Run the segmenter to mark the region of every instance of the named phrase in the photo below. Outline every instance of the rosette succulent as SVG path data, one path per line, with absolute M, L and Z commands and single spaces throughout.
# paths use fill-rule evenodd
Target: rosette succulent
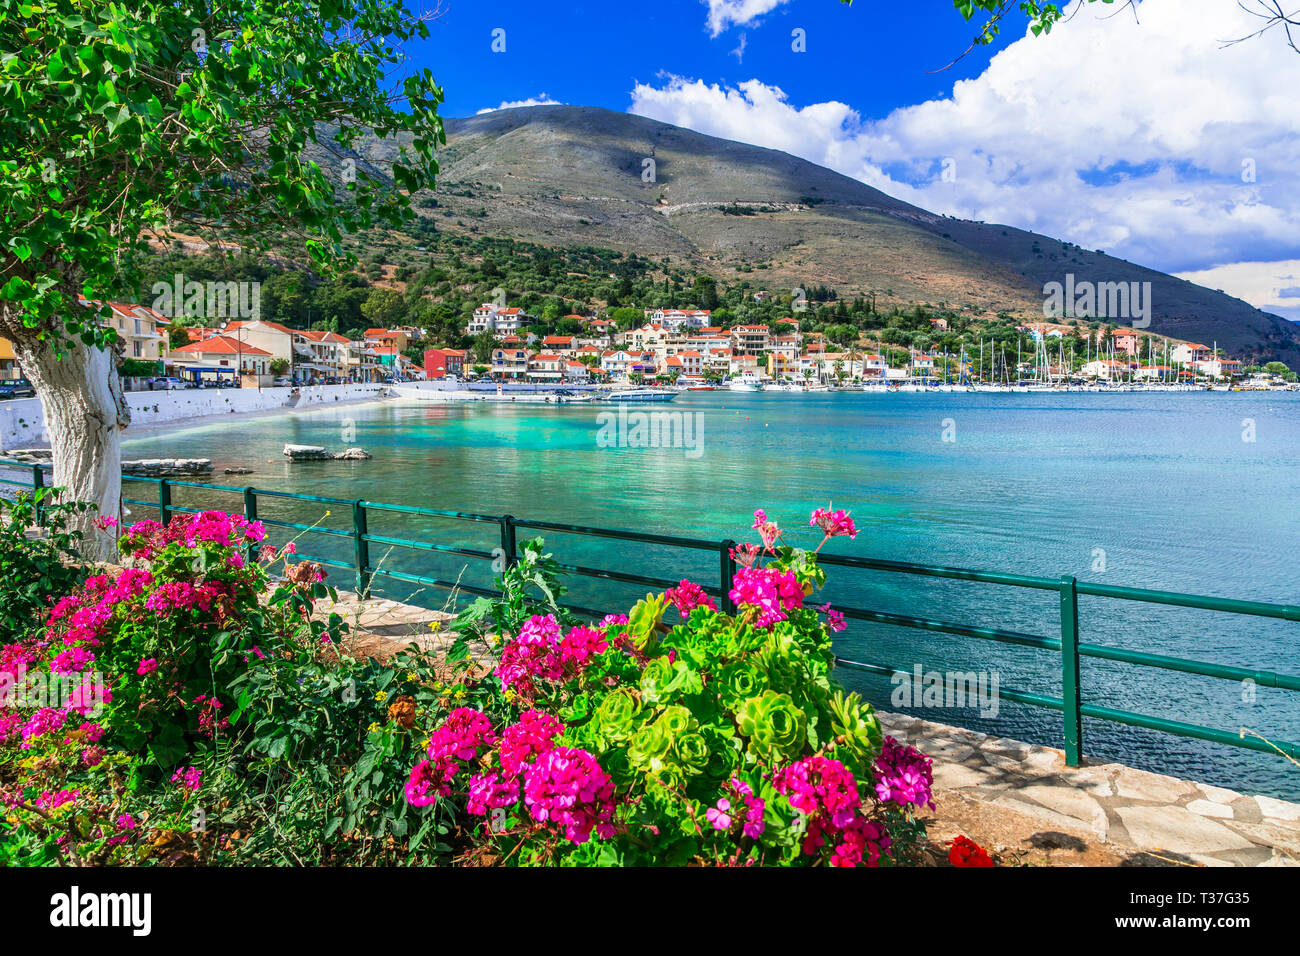
M 605 739 L 613 741 L 622 741 L 632 736 L 636 729 L 636 720 L 641 708 L 635 692 L 629 688 L 617 688 L 606 696 L 596 708 L 595 720 L 601 734 Z
M 733 711 L 739 708 L 743 702 L 762 693 L 768 686 L 767 675 L 753 664 L 743 661 L 738 661 L 725 666 L 717 675 L 717 692 L 725 705 Z
M 762 758 L 793 756 L 800 752 L 806 742 L 806 716 L 788 694 L 767 690 L 759 696 L 751 698 L 743 703 L 737 717 L 740 733 L 749 738 L 750 751 Z

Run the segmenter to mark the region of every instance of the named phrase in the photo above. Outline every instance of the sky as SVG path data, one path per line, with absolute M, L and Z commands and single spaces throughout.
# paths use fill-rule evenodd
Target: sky
M 1232 0 L 1141 0 L 1133 5 L 1069 3 L 1066 20 L 1045 37 L 1028 36 L 1023 18 L 1008 22 L 999 42 L 963 55 L 975 31 L 944 0 L 735 0 L 583 0 L 540 4 L 532 0 L 443 0 L 428 40 L 408 48 L 413 66 L 430 69 L 446 93 L 445 116 L 465 116 L 502 107 L 553 102 L 631 112 L 715 136 L 785 150 L 934 212 L 1031 229 L 1221 289 L 1265 309 L 1300 321 L 1300 57 L 1276 32 L 1230 45 L 1263 25 Z

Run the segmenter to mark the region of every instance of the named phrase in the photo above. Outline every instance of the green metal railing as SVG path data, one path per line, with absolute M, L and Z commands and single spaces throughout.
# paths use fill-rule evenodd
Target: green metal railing
M 1300 744 L 1250 737 L 1204 726 L 1085 702 L 1080 665 L 1082 657 L 1300 691 L 1300 677 L 1263 670 L 1219 664 L 1081 642 L 1079 596 L 1085 596 L 1300 622 L 1300 606 L 1276 604 L 1082 582 L 1073 577 L 1047 578 L 821 553 L 820 565 L 1002 586 L 1058 593 L 1060 605 L 1059 638 L 837 605 L 846 618 L 1050 651 L 1061 657 L 1061 697 L 1000 686 L 998 697 L 1023 704 L 1062 712 L 1066 764 L 1078 767 L 1084 753 L 1083 717 L 1087 717 L 1250 750 L 1300 758 Z M 523 519 L 508 515 L 489 515 L 213 484 L 123 475 L 123 481 L 156 485 L 156 497 L 152 501 L 124 498 L 126 504 L 157 509 L 164 524 L 174 514 L 200 511 L 172 503 L 172 489 L 188 488 L 239 496 L 244 515 L 268 527 L 351 540 L 352 561 L 342 561 L 301 553 L 300 558 L 352 572 L 357 592 L 366 596 L 376 575 L 408 584 L 493 597 L 497 591 L 432 576 L 415 574 L 372 564 L 371 544 L 511 564 L 517 559 L 517 530 L 572 534 L 716 554 L 720 565 L 717 585 L 701 585 L 729 611 L 735 611 L 727 594 L 737 568 L 730 552 L 736 543 Z M 500 547 L 489 551 L 372 533 L 367 519 L 375 512 L 497 525 Z M 277 520 L 258 514 L 262 498 L 341 506 L 350 510 L 351 530 Z M 663 590 L 677 585 L 678 581 L 637 573 L 562 563 L 560 569 L 581 576 Z M 873 675 L 910 677 L 910 673 L 890 665 L 836 657 L 839 666 Z M 30 469 L 31 481 L 0 480 L 2 484 L 44 488 L 46 466 L 0 460 L 0 464 Z M 569 605 L 575 613 L 600 618 L 604 611 Z

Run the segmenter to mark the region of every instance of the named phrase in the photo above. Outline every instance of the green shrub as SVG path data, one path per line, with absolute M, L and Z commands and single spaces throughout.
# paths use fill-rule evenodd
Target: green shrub
M 84 578 L 86 573 L 75 555 L 81 535 L 70 528 L 71 518 L 93 509 L 90 505 L 74 502 L 60 502 L 54 489 L 37 489 L 32 493 L 21 493 L 13 502 L 0 498 L 0 605 L 0 644 L 26 636 L 40 626 L 43 612 L 49 605 L 51 596 L 70 593 Z

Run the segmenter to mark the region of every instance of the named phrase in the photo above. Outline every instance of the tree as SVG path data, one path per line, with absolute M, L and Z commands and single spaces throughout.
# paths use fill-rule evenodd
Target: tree
M 291 0 L 272 6 L 258 0 L 232 0 L 210 7 L 153 0 L 120 5 L 99 0 L 0 0 L 0 207 L 6 231 L 0 242 L 0 334 L 12 340 L 17 358 L 42 399 L 53 448 L 54 479 L 71 498 L 91 501 L 102 516 L 120 517 L 120 436 L 130 417 L 115 369 L 117 336 L 101 322 L 108 309 L 79 306 L 78 293 L 93 303 L 136 297 L 151 238 L 167 241 L 177 231 L 261 250 L 290 231 L 322 269 L 346 259 L 343 235 L 381 222 L 395 227 L 411 217 L 408 195 L 433 186 L 435 144 L 446 141 L 436 110 L 443 96 L 426 69 L 387 89 L 387 76 L 401 62 L 400 43 L 429 36 L 425 17 L 411 18 L 398 0 Z M 395 153 L 392 185 L 342 157 L 362 133 L 385 139 L 410 131 L 410 144 Z M 95 529 L 89 512 L 81 526 L 93 557 L 112 556 L 113 535 Z M 329 154 L 343 165 L 337 186 L 314 160 Z
M 362 315 L 371 327 L 383 328 L 387 329 L 400 324 L 406 313 L 406 306 L 400 293 L 392 289 L 374 288 L 361 303 L 360 310 Z
M 272 375 L 278 377 L 286 375 L 290 368 L 290 364 L 288 360 L 282 357 L 273 359 L 270 364 L 269 368 Z
M 490 332 L 483 332 L 474 337 L 471 348 L 475 361 L 479 363 L 490 363 L 493 351 L 496 347 L 496 340 Z

